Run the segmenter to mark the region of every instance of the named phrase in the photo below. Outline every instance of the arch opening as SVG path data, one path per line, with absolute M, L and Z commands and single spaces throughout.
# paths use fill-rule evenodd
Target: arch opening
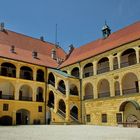
M 71 75 L 76 77 L 79 78 L 79 69 L 80 68 L 76 67 L 72 69 L 74 70 L 71 71 Z
M 85 100 L 89 99 L 93 99 L 94 98 L 93 87 L 91 83 L 87 83 L 85 87 L 85 94 L 84 98 Z
M 43 71 L 39 69 L 38 71 L 37 69 L 37 81 L 42 82 L 44 82 L 44 72 Z
M 85 65 L 83 69 L 83 78 L 84 78 L 88 77 L 93 76 L 93 64 L 91 63 L 89 63 Z

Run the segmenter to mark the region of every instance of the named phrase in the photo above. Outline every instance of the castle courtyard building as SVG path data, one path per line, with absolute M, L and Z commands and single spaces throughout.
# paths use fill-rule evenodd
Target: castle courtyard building
M 83 124 L 102 125 L 117 126 L 120 124 L 130 125 L 135 124 L 139 124 L 140 120 L 140 23 L 139 21 L 111 34 L 111 30 L 107 24 L 103 25 L 102 32 L 103 36 L 99 39 L 78 48 L 74 48 L 71 44 L 68 54 L 58 45 L 45 41 L 43 37 L 37 39 L 5 29 L 2 23 L 0 27 L 0 125 L 11 125 L 34 124 Z

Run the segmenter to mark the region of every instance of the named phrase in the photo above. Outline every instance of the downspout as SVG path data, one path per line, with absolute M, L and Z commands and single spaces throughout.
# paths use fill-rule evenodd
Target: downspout
M 47 86 L 48 88 L 47 81 L 47 68 L 45 68 L 46 75 L 45 76 L 45 116 L 44 114 L 45 118 L 45 124 L 47 124 L 46 115 L 46 110 L 47 112 L 46 107 L 47 103 L 46 105 L 47 101 L 46 102 L 47 98 L 46 100 L 47 96 Z
M 83 105 L 82 100 L 83 102 L 82 97 L 82 78 L 81 77 L 79 78 L 80 84 L 80 106 L 81 110 L 80 108 L 81 112 L 80 110 L 81 114 L 80 115 L 81 119 L 81 123 L 83 123 L 83 116 L 82 115 L 83 111 L 82 107 L 83 109 Z M 81 69 L 80 61 L 79 63 L 78 61 L 80 68 Z

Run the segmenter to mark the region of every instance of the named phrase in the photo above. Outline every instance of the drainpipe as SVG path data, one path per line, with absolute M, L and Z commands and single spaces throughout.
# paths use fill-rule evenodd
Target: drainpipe
M 80 110 L 81 114 L 80 115 L 81 119 L 81 123 L 83 123 L 83 122 L 82 119 L 83 121 L 82 115 L 83 111 L 82 106 L 83 108 L 82 97 L 82 80 L 83 79 L 79 78 L 80 84 L 80 104 L 81 112 Z M 80 69 L 81 67 L 80 62 L 78 62 L 79 64 Z
M 47 94 L 47 68 L 45 68 L 45 74 L 46 72 L 45 79 L 45 116 L 44 114 L 45 118 L 45 124 L 47 124 L 46 117 L 46 113 L 47 109 L 46 111 L 46 106 L 47 100 L 46 102 Z

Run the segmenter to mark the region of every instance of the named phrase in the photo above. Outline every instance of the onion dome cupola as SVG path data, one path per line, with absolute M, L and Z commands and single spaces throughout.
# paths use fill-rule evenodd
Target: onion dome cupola
M 106 25 L 106 21 L 105 24 L 102 28 L 102 33 L 104 38 L 106 38 L 111 34 L 111 30 L 107 24 Z

